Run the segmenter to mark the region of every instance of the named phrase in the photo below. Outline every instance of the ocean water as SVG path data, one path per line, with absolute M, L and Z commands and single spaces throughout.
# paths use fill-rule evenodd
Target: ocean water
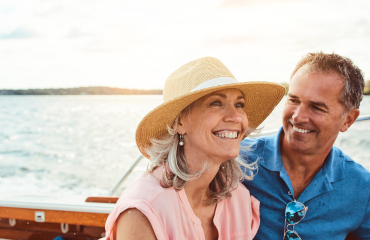
M 140 154 L 135 143 L 135 131 L 138 124 L 147 112 L 162 103 L 162 96 L 155 96 L 0 96 L 0 194 L 31 195 L 47 195 L 51 194 L 92 196 L 93 195 L 106 195 Z M 370 121 L 355 123 L 347 132 L 339 135 L 336 144 L 355 160 L 370 170 Z M 264 130 L 278 129 L 281 124 L 281 112 L 283 105 L 284 99 L 262 125 Z M 120 189 L 125 187 L 142 172 L 146 170 L 147 160 L 144 158 Z M 362 115 L 370 115 L 370 96 L 365 96 L 360 108 Z

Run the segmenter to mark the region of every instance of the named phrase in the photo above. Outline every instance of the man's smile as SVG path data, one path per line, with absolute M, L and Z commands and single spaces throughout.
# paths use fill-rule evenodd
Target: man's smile
M 293 129 L 295 132 L 304 133 L 309 133 L 314 131 L 310 130 L 299 128 L 293 125 Z

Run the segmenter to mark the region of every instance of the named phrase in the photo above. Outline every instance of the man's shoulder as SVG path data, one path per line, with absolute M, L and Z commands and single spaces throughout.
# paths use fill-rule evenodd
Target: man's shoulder
M 253 135 L 253 137 L 251 137 L 249 136 L 242 140 L 242 143 L 251 142 L 265 141 L 269 139 L 272 139 L 276 137 L 276 134 L 272 134 L 274 135 L 267 135 L 263 136 Z
M 273 141 L 276 136 L 274 135 L 270 135 L 272 136 L 254 137 L 250 137 L 246 138 L 241 142 L 240 147 L 240 152 L 242 156 L 246 156 L 257 155 L 261 156 L 266 148 L 270 148 L 275 146 L 272 146 L 274 141 Z
M 370 171 L 368 170 L 363 166 L 359 163 L 354 160 L 340 149 L 337 147 L 333 146 L 333 150 L 335 155 L 335 161 L 339 161 L 343 166 L 343 170 L 345 174 L 345 176 L 358 179 L 359 181 L 369 183 L 370 185 Z
M 240 147 L 251 147 L 251 151 L 254 151 L 259 149 L 257 148 L 261 145 L 265 146 L 267 144 L 272 140 L 275 138 L 276 138 L 276 134 L 274 135 L 265 136 L 259 137 L 248 137 L 241 141 Z

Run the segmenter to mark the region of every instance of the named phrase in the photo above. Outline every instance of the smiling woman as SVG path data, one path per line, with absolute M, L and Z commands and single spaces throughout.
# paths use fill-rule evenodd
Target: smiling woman
M 238 160 L 239 143 L 249 133 L 248 129 L 256 128 L 271 112 L 284 95 L 285 89 L 279 84 L 264 82 L 250 82 L 238 83 L 228 69 L 217 59 L 205 56 L 182 66 L 168 77 L 163 91 L 164 103 L 147 114 L 138 126 L 136 133 L 136 141 L 140 150 L 151 162 L 148 171 L 130 185 L 122 194 L 115 208 L 107 219 L 106 227 L 107 239 L 252 239 L 256 233 L 259 225 L 259 203 L 239 181 L 246 179 L 251 179 L 255 164 L 244 164 Z
M 190 105 L 189 114 L 182 117 L 178 124 L 178 132 L 184 136 L 185 149 L 184 152 L 190 155 L 203 155 L 213 159 L 213 164 L 218 158 L 220 163 L 225 159 L 232 159 L 237 157 L 239 152 L 239 142 L 243 139 L 248 127 L 248 121 L 247 116 L 243 109 L 245 104 L 244 98 L 241 92 L 236 89 L 226 89 L 217 91 L 199 99 Z M 184 156 L 188 159 L 192 159 L 194 157 Z M 192 151 L 185 151 L 190 148 Z M 196 167 L 191 169 L 198 169 Z

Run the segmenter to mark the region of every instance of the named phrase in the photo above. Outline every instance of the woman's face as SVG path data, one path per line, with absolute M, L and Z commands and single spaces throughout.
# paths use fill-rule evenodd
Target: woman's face
M 220 163 L 238 156 L 239 152 L 239 144 L 243 138 L 248 126 L 248 121 L 247 116 L 243 109 L 245 104 L 244 98 L 241 92 L 236 89 L 226 89 L 211 93 L 199 99 L 191 104 L 189 114 L 185 113 L 181 116 L 178 126 L 178 132 L 184 135 L 184 151 L 186 159 L 190 157 L 194 159 L 201 160 L 211 159 Z

